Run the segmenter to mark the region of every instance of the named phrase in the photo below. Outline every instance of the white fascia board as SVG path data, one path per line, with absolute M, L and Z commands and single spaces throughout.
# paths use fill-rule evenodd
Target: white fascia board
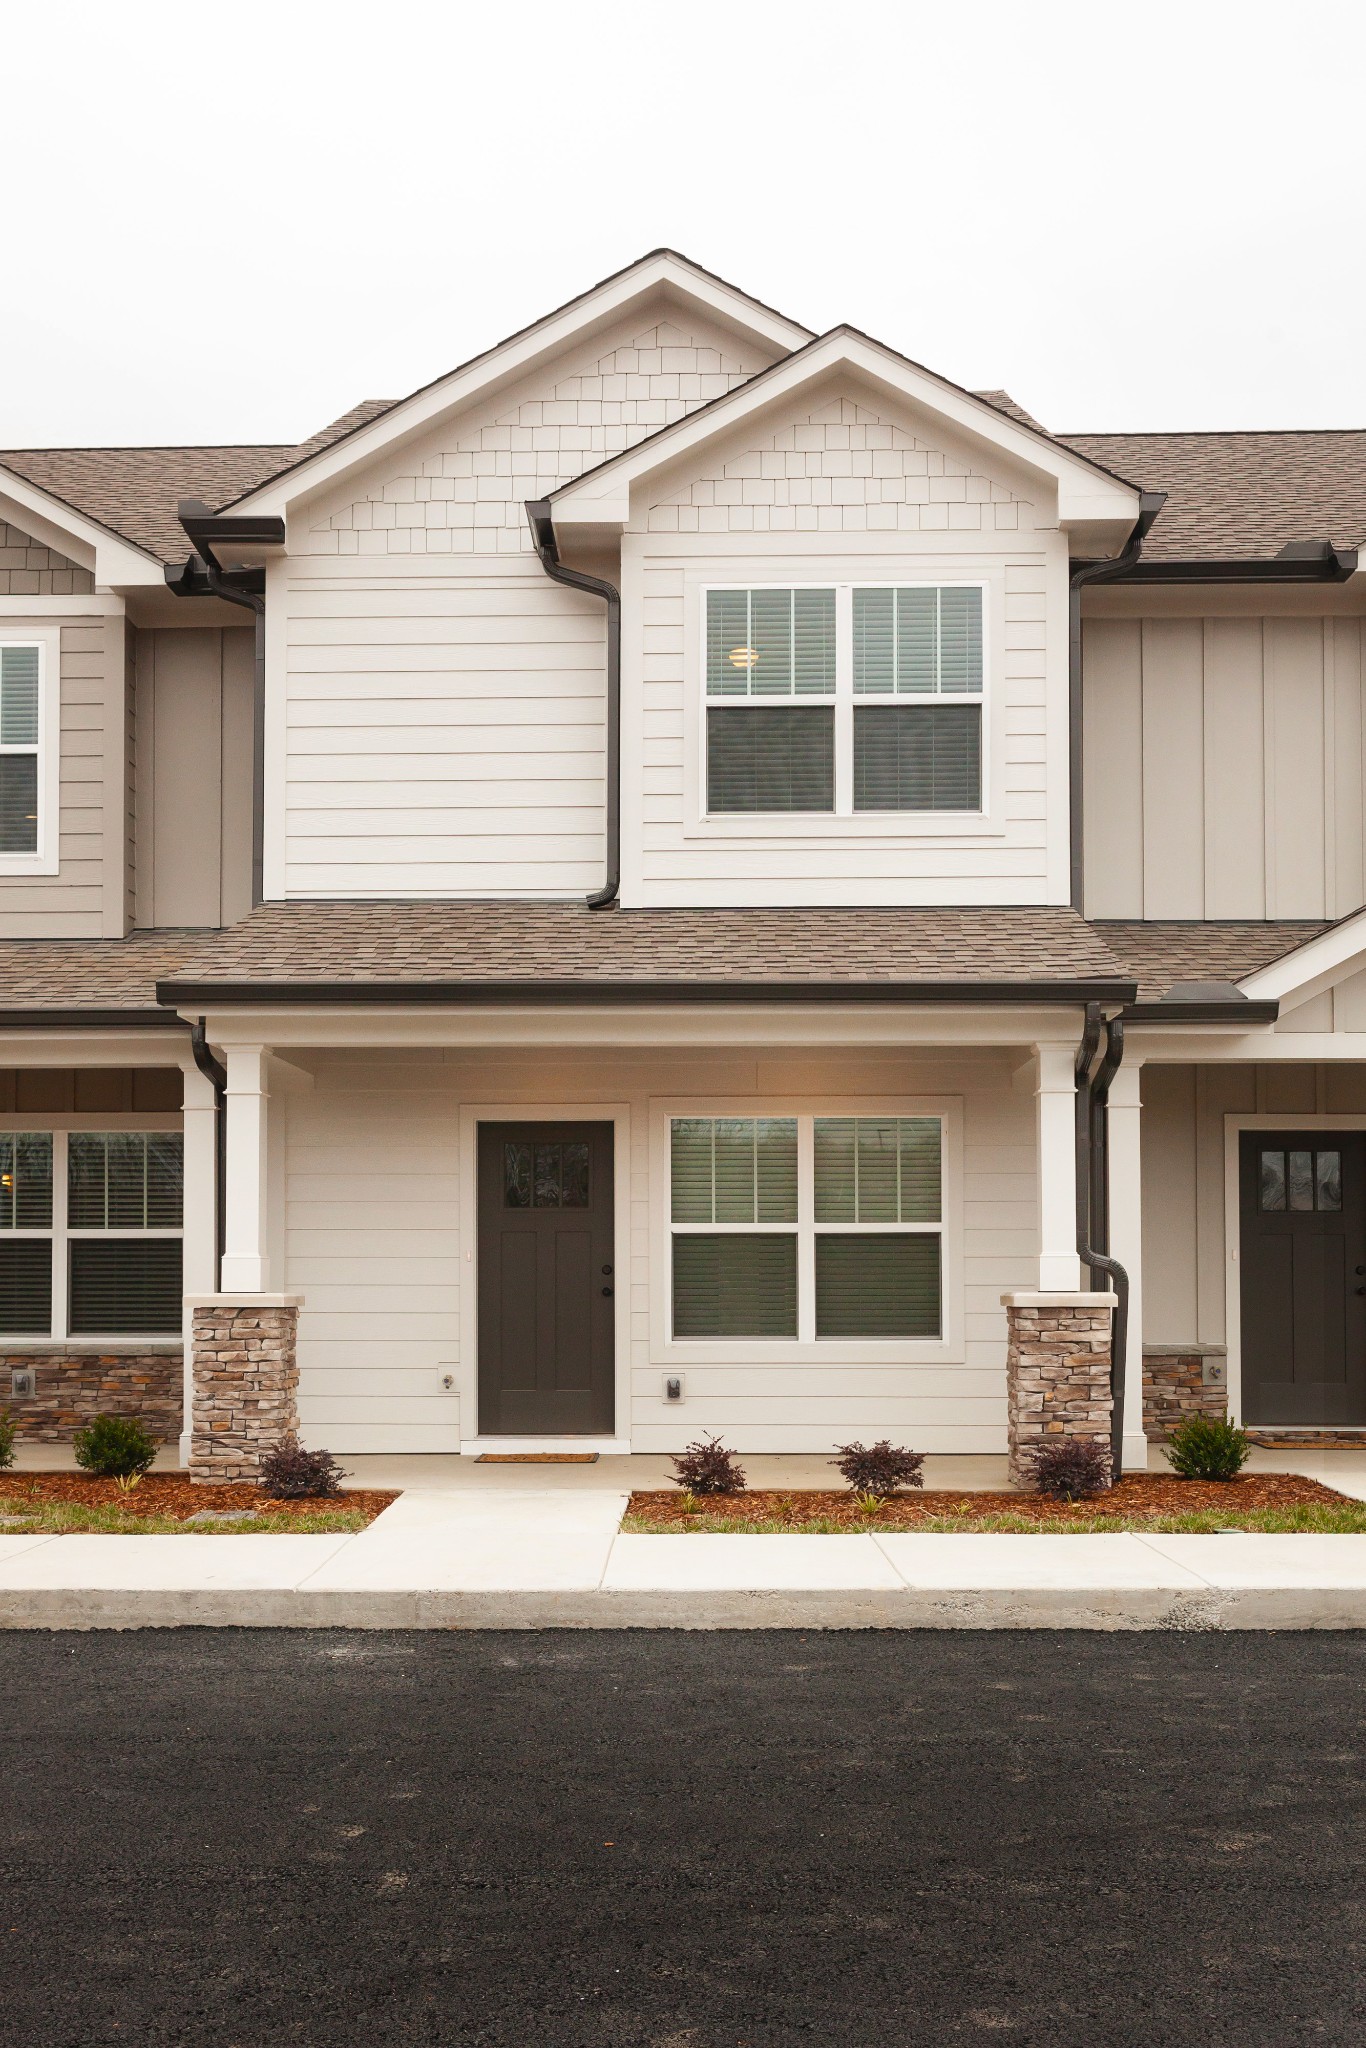
M 31 535 L 33 539 L 93 573 L 98 587 L 105 589 L 164 584 L 164 567 L 160 560 L 81 514 L 0 463 L 0 516 Z
M 630 517 L 631 486 L 731 431 L 746 418 L 773 407 L 842 370 L 855 374 L 933 415 L 965 437 L 989 447 L 1021 469 L 1047 478 L 1057 493 L 1059 521 L 1063 526 L 1117 524 L 1129 532 L 1140 513 L 1140 492 L 1022 426 L 975 397 L 851 330 L 836 329 L 712 403 L 552 493 L 556 525 L 624 525 Z
M 1349 916 L 1305 944 L 1243 980 L 1238 986 L 1250 999 L 1273 999 L 1281 1001 L 1283 1009 L 1297 1007 L 1366 965 L 1366 908 Z
M 282 514 L 295 504 L 449 416 L 466 409 L 490 391 L 528 374 L 543 362 L 561 354 L 586 333 L 621 314 L 655 290 L 666 289 L 709 312 L 721 322 L 783 354 L 807 345 L 812 334 L 675 256 L 661 252 L 391 408 L 371 424 L 234 502 L 227 510 Z

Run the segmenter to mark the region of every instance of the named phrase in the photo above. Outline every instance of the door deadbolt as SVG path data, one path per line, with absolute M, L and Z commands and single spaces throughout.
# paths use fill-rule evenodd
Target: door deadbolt
M 610 1277 L 613 1272 L 613 1266 L 609 1263 L 602 1265 L 601 1270 L 603 1276 Z M 1366 1268 L 1360 1268 L 1357 1270 L 1366 1272 Z
M 604 1297 L 611 1297 L 614 1291 L 610 1284 L 602 1287 L 601 1292 Z M 1366 1290 L 1357 1290 L 1360 1291 L 1366 1291 Z

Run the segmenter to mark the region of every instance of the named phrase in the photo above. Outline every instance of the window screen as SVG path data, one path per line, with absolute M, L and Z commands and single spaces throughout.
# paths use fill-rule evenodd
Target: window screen
M 707 593 L 707 693 L 709 697 L 786 697 L 834 694 L 836 678 L 835 593 L 833 589 L 781 589 L 712 590 Z
M 797 1337 L 797 1241 L 795 1233 L 755 1233 L 715 1234 L 675 1234 L 673 1241 L 673 1328 L 675 1337 Z
M 938 1234 L 869 1233 L 865 1235 L 818 1233 L 816 1240 L 816 1336 L 936 1338 L 941 1330 L 940 1242 Z
M 981 807 L 981 707 L 977 704 L 857 705 L 854 711 L 854 808 L 855 812 L 978 811 Z
M 672 1126 L 671 1163 L 672 1218 L 675 1223 L 759 1224 L 797 1221 L 797 1139 L 795 1118 L 676 1119 Z
M 182 1318 L 182 1242 L 178 1239 L 90 1237 L 70 1241 L 70 1328 L 72 1335 L 173 1334 L 180 1331 Z
M 179 1228 L 182 1222 L 183 1140 L 180 1133 L 73 1133 L 69 1139 L 68 1196 L 68 1224 L 71 1229 L 112 1229 Z
M 941 694 L 981 692 L 983 681 L 981 588 L 910 588 L 895 589 L 857 588 L 853 591 L 854 689 L 856 694 Z
M 707 716 L 707 803 L 710 813 L 769 813 L 832 812 L 834 808 L 834 713 L 832 707 L 800 706 L 764 708 L 748 705 L 709 708 Z
M 52 1223 L 53 1140 L 50 1133 L 0 1133 L 0 1230 L 51 1228 Z
M 878 1224 L 939 1221 L 941 1203 L 941 1125 L 938 1117 L 839 1117 L 814 1120 L 815 1221 Z
M 0 853 L 32 853 L 38 846 L 38 774 L 40 651 L 37 645 L 0 645 Z

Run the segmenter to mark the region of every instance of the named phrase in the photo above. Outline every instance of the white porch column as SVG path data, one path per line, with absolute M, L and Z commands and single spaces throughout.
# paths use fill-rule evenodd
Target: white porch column
M 216 1123 L 213 1086 L 190 1061 L 183 1068 L 184 1085 L 183 1290 L 187 1297 L 211 1293 L 216 1287 Z M 183 1420 L 180 1441 L 180 1461 L 183 1466 L 189 1462 L 192 1416 L 193 1382 L 192 1341 L 193 1310 L 187 1305 L 184 1310 Z
M 1044 1292 L 1078 1292 L 1083 1278 L 1076 1250 L 1075 1047 L 1068 1043 L 1035 1044 L 1039 1218 L 1039 1289 Z
M 1114 1077 L 1108 1100 L 1110 1251 L 1128 1273 L 1130 1284 L 1123 1436 L 1123 1464 L 1126 1471 L 1147 1469 L 1147 1445 L 1143 1427 L 1143 1320 L 1141 1160 L 1141 1065 L 1125 1060 Z
M 224 1048 L 227 1077 L 226 1102 L 226 1232 L 221 1284 L 224 1294 L 253 1294 L 271 1291 L 268 1221 L 268 1110 L 269 1106 L 268 1049 L 261 1045 L 229 1045 Z

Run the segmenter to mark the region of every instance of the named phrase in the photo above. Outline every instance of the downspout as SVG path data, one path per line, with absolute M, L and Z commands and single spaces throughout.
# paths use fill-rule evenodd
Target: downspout
M 190 1043 L 196 1066 L 213 1087 L 215 1116 L 215 1292 L 221 1292 L 226 1220 L 226 1139 L 225 1110 L 227 1073 L 222 1064 L 209 1050 L 206 1035 L 206 1019 L 202 1016 L 190 1028 Z
M 1091 1074 L 1103 1027 L 1100 1005 L 1089 1002 L 1076 1061 L 1075 1140 L 1077 1251 L 1080 1261 L 1089 1269 L 1092 1287 L 1105 1280 L 1117 1297 L 1112 1326 L 1111 1359 L 1111 1480 L 1122 1477 L 1124 1404 L 1126 1376 L 1129 1298 L 1129 1277 L 1124 1267 L 1108 1253 L 1108 1099 L 1110 1087 L 1123 1055 L 1123 1026 L 1117 1017 L 1104 1023 L 1106 1047 L 1099 1069 Z
M 610 582 L 567 567 L 560 560 L 549 500 L 525 502 L 534 547 L 545 573 L 554 581 L 605 600 L 606 608 L 607 759 L 606 764 L 606 870 L 604 885 L 586 898 L 589 909 L 607 908 L 617 900 L 620 886 L 620 736 L 621 714 L 620 671 L 621 622 L 620 591 Z
M 1166 501 L 1166 493 L 1140 492 L 1140 514 L 1122 553 L 1113 559 L 1073 563 L 1069 579 L 1069 692 L 1070 904 L 1079 912 L 1083 911 L 1084 888 L 1083 806 L 1082 655 L 1081 591 L 1085 585 L 1121 577 L 1138 561 L 1146 535 Z

